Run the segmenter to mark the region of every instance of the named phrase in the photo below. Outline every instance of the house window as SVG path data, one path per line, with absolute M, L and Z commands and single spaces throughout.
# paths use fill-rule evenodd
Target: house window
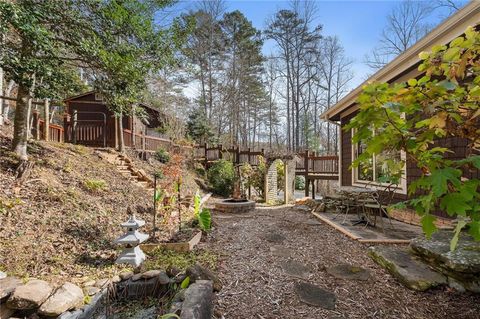
M 400 181 L 394 181 L 389 173 L 388 164 L 401 166 L 405 161 L 405 155 L 403 151 L 393 150 L 385 150 L 380 153 L 372 155 L 370 159 L 361 163 L 352 169 L 352 184 L 356 186 L 363 186 L 366 184 L 384 186 L 394 183 L 398 184 L 398 188 L 402 193 L 406 192 L 406 167 L 403 165 Z M 352 144 L 352 148 L 353 160 L 366 151 L 366 144 L 362 141 L 358 142 L 360 143 Z M 352 130 L 352 136 L 356 133 Z

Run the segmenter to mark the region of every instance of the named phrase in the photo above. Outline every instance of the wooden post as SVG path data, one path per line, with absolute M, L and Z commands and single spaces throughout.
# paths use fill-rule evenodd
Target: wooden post
M 40 140 L 40 129 L 39 112 L 36 110 L 35 109 L 32 113 L 33 123 L 32 128 L 33 126 L 34 133 L 33 135 L 34 139 L 39 140 Z
M 142 158 L 145 159 L 146 159 L 146 153 L 145 155 L 146 148 L 146 144 L 145 133 L 142 129 L 141 133 L 141 137 L 142 153 Z
M 49 141 L 50 137 L 49 136 L 50 117 L 49 110 L 50 105 L 49 104 L 49 99 L 45 99 L 44 102 L 44 139 L 45 141 Z
M 236 161 L 235 159 L 236 164 L 239 164 L 240 162 L 240 149 L 238 145 L 236 148 Z
M 73 113 L 73 118 L 72 133 L 73 137 L 72 139 L 74 144 L 78 143 L 77 142 L 77 133 L 76 135 L 77 121 L 78 117 L 77 116 L 77 110 L 74 110 Z
M 133 149 L 136 149 L 136 145 L 135 134 L 136 133 L 135 122 L 132 114 L 131 129 L 131 135 L 132 145 L 131 145 Z
M 223 158 L 222 149 L 223 151 L 223 147 L 221 143 L 218 147 L 219 153 L 219 159 L 222 159 Z
M 204 143 L 204 162 L 205 170 L 208 169 L 208 161 L 207 152 L 208 154 L 207 150 L 208 144 L 206 143 Z
M 305 196 L 308 197 L 309 195 L 309 187 L 310 181 L 308 177 L 309 177 L 309 152 L 308 148 L 305 152 L 304 166 L 305 170 Z
M 251 155 L 250 154 L 250 150 L 252 149 L 248 148 L 247 151 L 248 151 L 247 156 L 247 161 L 249 165 L 250 163 Z
M 288 204 L 289 202 L 290 184 L 288 172 L 288 162 L 286 159 L 284 162 L 284 204 Z
M 70 124 L 70 116 L 68 113 L 64 113 L 63 119 L 64 125 L 63 123 L 64 129 L 64 142 L 70 142 L 69 136 Z

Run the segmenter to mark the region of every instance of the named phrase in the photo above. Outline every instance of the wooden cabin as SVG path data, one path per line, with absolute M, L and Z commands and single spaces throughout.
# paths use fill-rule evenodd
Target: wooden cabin
M 103 99 L 101 94 L 92 91 L 63 100 L 66 104 L 64 122 L 64 141 L 88 146 L 103 147 L 115 147 L 118 145 L 117 136 L 115 133 L 118 125 L 113 112 L 108 109 Z M 142 103 L 137 106 L 142 108 L 144 116 L 123 116 L 122 123 L 124 131 L 123 134 L 127 137 L 126 146 L 132 146 L 127 143 L 133 139 L 129 137 L 129 133 L 133 136 L 142 134 L 153 136 L 158 136 L 155 129 L 161 126 L 161 112 L 154 108 Z
M 383 186 L 377 180 L 379 176 L 379 162 L 381 158 L 372 158 L 372 170 L 362 170 L 358 168 L 350 169 L 351 163 L 361 151 L 361 145 L 352 145 L 352 132 L 343 130 L 344 126 L 356 115 L 358 108 L 356 101 L 362 90 L 363 85 L 369 82 L 386 82 L 390 83 L 403 82 L 412 78 L 419 78 L 423 74 L 417 69 L 420 64 L 419 53 L 423 51 L 430 51 L 433 46 L 440 44 L 447 44 L 457 37 L 462 35 L 469 26 L 480 26 L 480 1 L 472 1 L 433 30 L 413 46 L 370 77 L 367 81 L 353 90 L 335 105 L 321 115 L 322 118 L 338 125 L 342 128 L 339 140 L 339 186 L 356 186 L 363 187 L 370 185 Z M 413 162 L 407 160 L 404 169 L 404 176 L 401 183 L 395 191 L 395 197 L 399 200 L 407 200 L 407 188 L 415 179 L 421 176 L 421 172 Z M 449 137 L 438 141 L 441 146 L 451 149 L 454 153 L 446 154 L 453 159 L 460 159 L 465 157 L 467 141 L 456 137 Z M 472 172 L 471 178 L 480 178 L 480 172 Z M 436 212 L 437 215 L 446 217 L 445 212 Z M 399 154 L 404 160 L 405 154 Z

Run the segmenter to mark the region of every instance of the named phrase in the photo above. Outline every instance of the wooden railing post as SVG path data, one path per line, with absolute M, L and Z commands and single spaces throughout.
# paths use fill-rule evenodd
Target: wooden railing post
M 45 141 L 49 141 L 50 140 L 49 131 L 50 126 L 50 122 L 49 115 L 50 117 L 49 111 L 49 107 L 50 107 L 49 103 L 49 99 L 45 99 L 44 102 L 44 139 Z
M 246 150 L 248 151 L 247 156 L 247 161 L 249 165 L 250 163 L 250 155 L 251 157 L 250 152 L 251 149 L 249 148 Z
M 34 132 L 32 135 L 33 135 L 34 139 L 39 140 L 40 138 L 40 128 L 39 113 L 37 110 L 33 110 L 32 115 L 33 121 L 33 125 L 32 125 Z
M 208 149 L 208 144 L 206 143 L 204 143 L 204 165 L 206 170 L 208 167 L 208 152 L 207 147 Z
M 305 196 L 308 197 L 309 195 L 309 193 L 310 181 L 308 177 L 309 175 L 309 152 L 308 148 L 305 152 L 304 164 L 305 174 Z
M 222 159 L 223 158 L 222 149 L 223 151 L 223 147 L 221 143 L 218 147 L 219 157 L 219 159 Z
M 64 134 L 63 141 L 65 142 L 69 142 L 70 140 L 69 136 L 70 128 L 70 116 L 68 113 L 64 113 L 63 119 L 64 125 L 63 123 L 64 129 L 63 136 Z

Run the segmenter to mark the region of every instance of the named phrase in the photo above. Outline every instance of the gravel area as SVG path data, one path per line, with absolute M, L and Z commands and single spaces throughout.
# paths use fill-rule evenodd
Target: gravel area
M 247 214 L 238 215 L 214 214 L 215 229 L 212 233 L 210 244 L 219 255 L 218 275 L 223 282 L 223 288 L 215 297 L 215 318 L 283 318 L 439 318 L 479 318 L 480 308 L 480 296 L 467 293 L 462 294 L 447 288 L 441 288 L 424 293 L 412 291 L 404 287 L 370 259 L 366 253 L 368 245 L 358 243 L 349 239 L 326 224 L 320 223 L 310 213 L 291 207 L 261 208 Z M 301 303 L 295 292 L 295 284 L 302 281 L 311 283 L 335 294 L 337 298 L 334 311 Z M 348 263 L 368 269 L 372 277 L 367 281 L 345 280 L 333 278 L 324 269 L 343 263 Z M 305 279 L 285 274 L 281 266 L 289 259 L 302 263 L 309 271 L 309 276 Z

